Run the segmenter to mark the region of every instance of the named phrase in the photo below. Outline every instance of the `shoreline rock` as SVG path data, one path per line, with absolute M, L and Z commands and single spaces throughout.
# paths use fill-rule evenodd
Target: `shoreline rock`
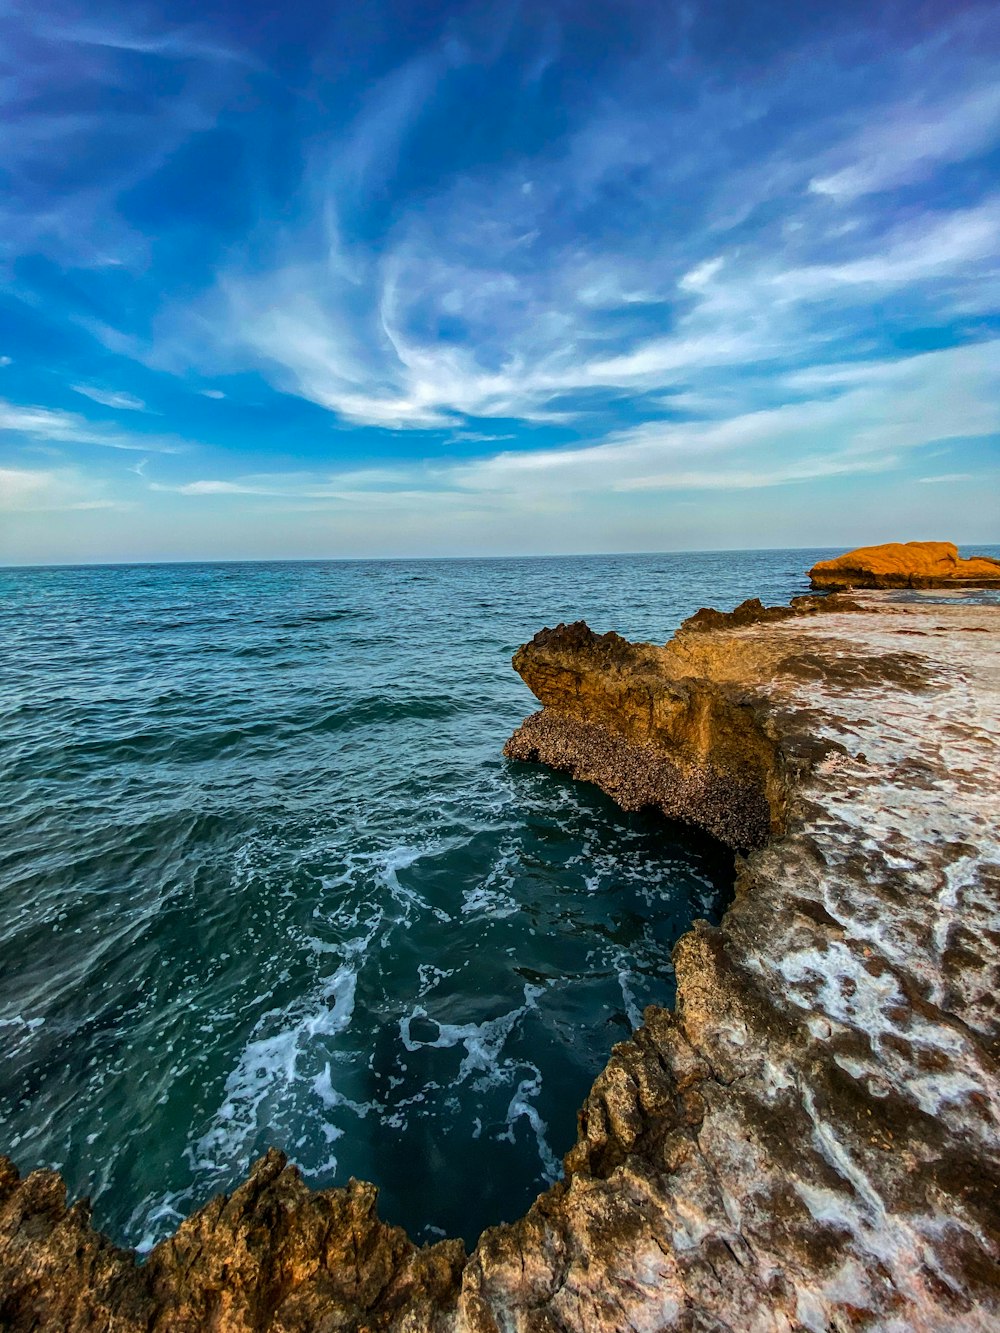
M 580 1111 L 578 1140 L 565 1159 L 565 1176 L 513 1224 L 487 1229 L 470 1257 L 455 1240 L 417 1250 L 402 1231 L 378 1220 L 372 1185 L 311 1192 L 280 1153 L 268 1154 L 239 1189 L 195 1212 L 141 1264 L 92 1229 L 85 1203 L 68 1208 L 58 1176 L 0 1165 L 0 1326 L 13 1330 L 296 1330 L 453 1330 L 457 1333 L 564 1333 L 632 1330 L 994 1330 L 1000 1322 L 1000 853 L 995 820 L 1000 757 L 1000 607 L 900 604 L 873 592 L 854 599 L 812 598 L 775 616 L 759 605 L 693 617 L 664 648 L 593 633 L 582 623 L 540 632 L 514 659 L 544 706 L 507 744 L 514 756 L 536 756 L 599 783 L 624 805 L 649 803 L 715 830 L 748 853 L 739 863 L 734 901 L 717 929 L 700 921 L 676 945 L 677 1009 L 647 1008 L 643 1027 L 615 1048 Z
M 1000 586 L 1000 560 L 985 556 L 961 558 L 955 544 L 948 542 L 891 543 L 860 548 L 830 560 L 817 562 L 809 572 L 813 588 L 839 590 L 854 588 L 930 588 L 952 586 Z
M 696 823 L 733 849 L 744 850 L 762 845 L 780 829 L 783 781 L 779 751 L 759 708 L 732 688 L 709 686 L 697 678 L 681 679 L 665 670 L 665 651 L 653 645 L 634 644 L 616 634 L 596 635 L 582 622 L 542 631 L 514 654 L 513 665 L 544 707 L 519 726 L 503 749 L 508 759 L 539 761 L 599 786 L 627 811 L 654 805 L 670 818 Z
M 155 1247 L 144 1264 L 93 1229 L 85 1201 L 67 1208 L 65 1187 L 56 1172 L 35 1171 L 22 1180 L 7 1159 L 0 1157 L 0 1327 L 7 1333 L 35 1330 L 198 1333 L 204 1330 L 306 1330 L 396 1327 L 398 1318 L 430 1333 L 451 1328 L 465 1252 L 461 1241 L 448 1240 L 418 1250 L 403 1230 L 380 1221 L 376 1211 L 377 1188 L 353 1180 L 343 1189 L 312 1191 L 282 1153 L 273 1149 L 253 1166 L 247 1179 L 231 1196 L 218 1195 L 180 1224 L 176 1233 Z

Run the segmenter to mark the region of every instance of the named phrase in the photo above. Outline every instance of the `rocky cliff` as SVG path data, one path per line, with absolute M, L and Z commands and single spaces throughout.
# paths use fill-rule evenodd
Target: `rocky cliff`
M 839 590 L 855 587 L 880 588 L 929 588 L 952 585 L 1000 586 L 1000 561 L 984 556 L 961 558 L 955 544 L 947 542 L 911 542 L 886 544 L 860 548 L 830 560 L 818 562 L 809 572 L 814 588 Z
M 677 1010 L 647 1009 L 644 1027 L 615 1048 L 580 1112 L 578 1141 L 565 1160 L 565 1176 L 516 1223 L 488 1230 L 468 1259 L 456 1241 L 416 1250 L 402 1232 L 378 1221 L 371 1186 L 311 1193 L 276 1153 L 230 1198 L 211 1201 L 140 1265 L 92 1231 L 85 1206 L 67 1207 L 58 1177 L 0 1172 L 0 1326 L 12 1329 L 217 1330 L 460 1330 L 464 1333 L 568 1333 L 572 1330 L 988 1330 L 1000 1325 L 1000 932 L 997 927 L 1000 869 L 995 796 L 1000 769 L 1000 608 L 897 604 L 874 592 L 855 601 L 807 599 L 792 608 L 699 614 L 664 648 L 593 634 L 581 624 L 541 632 L 514 660 L 544 706 L 507 744 L 512 756 L 549 762 L 601 785 L 625 806 L 648 804 L 705 826 L 744 851 L 733 904 L 718 929 L 700 923 L 676 946 Z

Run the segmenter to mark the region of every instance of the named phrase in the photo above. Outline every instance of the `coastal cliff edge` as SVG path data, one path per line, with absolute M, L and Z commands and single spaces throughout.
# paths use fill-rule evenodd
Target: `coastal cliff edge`
M 509 758 L 548 763 L 601 786 L 625 808 L 651 806 L 704 827 L 741 852 L 734 899 L 719 928 L 700 922 L 675 947 L 676 1009 L 647 1008 L 643 1027 L 615 1048 L 580 1112 L 578 1140 L 565 1159 L 565 1175 L 515 1223 L 486 1230 L 470 1257 L 457 1240 L 417 1249 L 402 1231 L 379 1221 L 372 1185 L 312 1192 L 279 1152 L 269 1153 L 233 1195 L 211 1200 L 141 1262 L 93 1230 L 85 1202 L 68 1207 L 60 1177 L 40 1170 L 24 1178 L 0 1158 L 0 1327 L 13 1330 L 434 1330 L 479 1333 L 575 1333 L 579 1330 L 989 1330 L 1000 1322 L 1000 861 L 995 804 L 1000 772 L 1000 606 L 897 602 L 882 592 L 693 616 L 665 647 L 594 634 L 582 623 L 543 631 L 516 653 L 515 666 L 543 705 L 507 742 Z

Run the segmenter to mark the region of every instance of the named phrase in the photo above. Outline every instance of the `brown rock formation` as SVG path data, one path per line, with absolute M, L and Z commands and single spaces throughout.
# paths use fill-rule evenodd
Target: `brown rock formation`
M 982 556 L 963 559 L 954 544 L 947 542 L 910 542 L 886 544 L 860 548 L 830 560 L 818 562 L 809 572 L 813 587 L 822 589 L 869 588 L 928 588 L 958 584 L 981 586 L 1000 586 L 1000 560 Z
M 156 1247 L 143 1266 L 92 1229 L 86 1203 L 66 1207 L 65 1188 L 56 1174 L 39 1170 L 22 1181 L 7 1161 L 0 1157 L 0 1328 L 7 1330 L 112 1330 L 116 1333 L 199 1333 L 205 1330 L 352 1330 L 409 1327 L 436 1332 L 451 1328 L 465 1254 L 461 1241 L 447 1241 L 418 1250 L 402 1230 L 377 1219 L 375 1187 L 353 1181 L 344 1189 L 312 1192 L 280 1152 L 272 1150 L 231 1197 L 218 1196 L 180 1225 L 176 1234 Z
M 467 1261 L 457 1241 L 420 1250 L 377 1218 L 370 1185 L 311 1193 L 279 1154 L 270 1154 L 231 1198 L 211 1201 L 140 1265 L 92 1231 L 84 1204 L 68 1209 L 57 1176 L 0 1171 L 0 1327 L 18 1330 L 454 1330 L 458 1333 L 529 1333 L 812 1330 L 987 1331 L 1000 1327 L 1000 937 L 1000 864 L 995 795 L 1000 777 L 1000 609 L 892 603 L 873 593 L 855 603 L 813 598 L 778 618 L 753 605 L 730 617 L 698 616 L 663 649 L 575 626 L 541 632 L 514 660 L 546 706 L 510 740 L 511 754 L 534 755 L 598 782 L 626 805 L 650 803 L 708 826 L 751 853 L 741 864 L 734 903 L 718 929 L 699 923 L 676 947 L 677 1011 L 648 1008 L 643 1027 L 615 1049 L 585 1102 L 564 1177 L 515 1224 L 489 1229 Z
M 668 816 L 696 821 L 732 847 L 745 848 L 762 845 L 779 826 L 783 804 L 781 763 L 776 745 L 766 729 L 760 707 L 734 687 L 665 672 L 665 650 L 646 644 L 633 644 L 614 633 L 597 636 L 582 622 L 541 632 L 515 654 L 513 665 L 545 707 L 520 727 L 504 748 L 508 758 L 541 761 L 603 787 L 625 810 L 657 805 Z

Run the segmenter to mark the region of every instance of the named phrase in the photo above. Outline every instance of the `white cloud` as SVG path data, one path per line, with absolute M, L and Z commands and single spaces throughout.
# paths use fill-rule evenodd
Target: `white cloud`
M 409 507 L 430 512 L 442 506 L 482 505 L 519 514 L 546 511 L 577 496 L 623 494 L 645 491 L 751 490 L 850 475 L 865 476 L 901 466 L 910 452 L 942 440 L 1000 434 L 999 340 L 889 361 L 818 368 L 809 378 L 788 376 L 790 389 L 818 391 L 820 395 L 766 410 L 739 412 L 717 420 L 692 422 L 649 421 L 595 443 L 570 448 L 505 451 L 474 461 L 445 459 L 398 466 L 328 473 L 265 474 L 228 480 L 203 479 L 172 486 L 153 486 L 191 496 L 260 496 L 276 500 L 334 502 L 361 508 Z
M 80 384 L 71 386 L 75 392 L 109 408 L 134 411 L 146 411 L 146 404 L 140 399 L 132 394 L 107 390 L 94 386 Z
M 926 215 L 897 228 L 877 248 L 858 258 L 834 264 L 817 264 L 790 269 L 772 277 L 772 284 L 783 299 L 798 300 L 821 299 L 834 294 L 837 288 L 851 285 L 893 287 L 943 276 L 957 277 L 965 267 L 983 261 L 994 261 L 1000 251 L 1000 197 L 995 196 L 972 208 Z
M 367 89 L 354 120 L 308 144 L 303 189 L 279 228 L 265 224 L 198 309 L 176 307 L 159 328 L 154 350 L 116 343 L 122 354 L 146 355 L 173 370 L 211 375 L 256 368 L 278 389 L 301 397 L 356 425 L 488 435 L 473 418 L 513 418 L 525 423 L 599 423 L 621 407 L 638 418 L 663 409 L 748 420 L 766 398 L 762 386 L 806 360 L 831 358 L 830 345 L 848 345 L 872 325 L 871 304 L 884 291 L 934 305 L 928 323 L 957 309 L 977 291 L 1000 243 L 1000 198 L 927 215 L 915 210 L 887 233 L 866 196 L 882 183 L 970 155 L 988 140 L 1000 99 L 1000 85 L 981 83 L 947 101 L 904 97 L 879 111 L 875 128 L 845 133 L 843 120 L 814 120 L 736 165 L 726 151 L 727 130 L 747 130 L 802 79 L 803 52 L 765 88 L 705 87 L 697 111 L 596 98 L 549 150 L 443 176 L 414 203 L 402 194 L 377 245 L 352 235 L 351 218 L 391 193 L 391 181 L 426 108 L 445 94 L 449 73 L 471 57 L 455 36 L 418 53 Z M 651 206 L 702 182 L 717 162 L 723 186 L 705 205 L 706 226 L 660 222 Z M 647 225 L 591 226 L 610 184 L 622 193 L 623 210 L 640 199 Z M 772 204 L 770 220 L 726 236 L 726 227 L 745 222 L 763 199 Z M 829 195 L 860 202 L 848 217 L 830 214 Z M 747 197 L 725 222 L 723 203 L 746 186 Z
M 681 389 L 695 395 L 718 370 L 795 363 L 817 354 L 825 342 L 867 327 L 862 303 L 879 290 L 924 292 L 937 282 L 945 311 L 979 290 L 1000 248 L 1000 196 L 966 208 L 910 216 L 883 237 L 862 227 L 818 238 L 805 218 L 795 241 L 765 236 L 683 266 L 663 248 L 659 257 L 557 251 L 542 267 L 518 259 L 519 239 L 537 202 L 523 193 L 512 172 L 513 214 L 505 224 L 503 205 L 484 218 L 480 198 L 464 189 L 428 205 L 424 217 L 402 221 L 380 258 L 345 244 L 325 204 L 324 255 L 309 254 L 315 243 L 301 237 L 290 242 L 289 262 L 251 277 L 230 272 L 203 317 L 216 345 L 231 348 L 230 370 L 257 362 L 279 388 L 306 398 L 351 422 L 400 429 L 459 427 L 467 416 L 566 423 L 591 409 L 586 395 Z M 655 320 L 647 313 L 630 326 L 631 311 L 654 310 L 659 301 L 670 332 L 649 336 Z M 210 344 L 187 350 L 189 365 L 212 355 Z M 830 303 L 845 307 L 843 326 L 830 319 Z M 187 317 L 175 335 L 183 344 L 194 323 Z M 671 311 L 668 294 L 681 290 L 684 303 Z M 441 329 L 457 322 L 459 336 L 442 336 Z
M 447 438 L 447 443 L 496 443 L 517 438 L 516 433 L 512 432 L 499 433 L 468 430 L 456 430 Z
M 767 358 L 768 350 L 758 335 L 751 331 L 660 338 L 641 344 L 626 354 L 588 363 L 584 366 L 572 387 L 593 384 L 625 387 L 636 381 L 649 381 L 656 387 L 665 387 L 677 379 L 679 372 L 758 361 Z M 775 344 L 770 350 L 770 356 L 779 355 L 785 349 Z
M 717 256 L 700 263 L 680 278 L 678 286 L 687 291 L 700 291 L 706 287 L 725 264 L 725 256 Z
M 36 20 L 35 32 L 38 36 L 50 39 L 57 37 L 60 42 L 180 60 L 205 60 L 211 62 L 235 62 L 257 68 L 258 63 L 243 51 L 216 42 L 193 27 L 155 32 L 143 31 L 137 26 L 130 28 L 122 24 L 116 26 L 96 21 L 81 20 L 52 23 L 51 13 L 46 13 L 44 23 Z
M 876 471 L 895 465 L 906 452 L 945 439 L 1000 434 L 1000 339 L 867 366 L 831 367 L 814 382 L 826 391 L 822 397 L 706 422 L 648 422 L 620 433 L 605 442 L 578 448 L 506 453 L 454 468 L 452 479 L 464 488 L 504 491 L 520 496 L 552 488 L 563 491 L 622 491 L 720 488 L 747 489 L 823 476 Z
M 988 339 L 955 347 L 933 350 L 902 357 L 816 365 L 789 372 L 782 377 L 782 385 L 797 392 L 860 388 L 877 388 L 888 396 L 895 394 L 904 412 L 911 395 L 929 387 L 956 396 L 965 393 L 989 403 L 1000 387 L 1000 340 Z M 963 405 L 956 403 L 954 408 L 961 412 Z
M 808 186 L 812 192 L 848 202 L 860 196 L 913 183 L 926 177 L 939 165 L 963 160 L 986 150 L 1000 138 L 1000 83 L 991 83 L 963 92 L 951 100 L 930 105 L 910 104 L 880 112 L 876 123 L 865 129 L 844 155 L 854 160 L 831 174 L 814 177 Z
M 150 488 L 156 490 L 172 490 L 184 495 L 253 494 L 276 494 L 276 492 L 236 483 L 220 480 L 205 479 L 199 480 L 173 487 L 154 483 Z
M 804 456 L 751 468 L 728 465 L 699 470 L 681 470 L 625 481 L 615 488 L 620 491 L 666 490 L 670 491 L 707 490 L 741 491 L 804 483 L 837 476 L 851 475 L 855 476 L 886 471 L 898 465 L 898 457 L 890 453 L 873 458 L 860 458 Z
M 228 480 L 208 478 L 177 484 L 151 483 L 150 490 L 193 496 L 233 495 L 250 495 L 280 499 L 339 499 L 347 495 L 412 495 L 414 484 L 434 475 L 424 463 L 406 467 L 382 467 L 343 469 L 332 473 L 295 472 L 252 474 Z
M 179 452 L 184 446 L 154 437 L 132 436 L 91 422 L 77 414 L 40 406 L 20 405 L 0 400 L 0 432 L 8 432 L 43 443 L 96 446 L 115 449 L 170 453 Z

